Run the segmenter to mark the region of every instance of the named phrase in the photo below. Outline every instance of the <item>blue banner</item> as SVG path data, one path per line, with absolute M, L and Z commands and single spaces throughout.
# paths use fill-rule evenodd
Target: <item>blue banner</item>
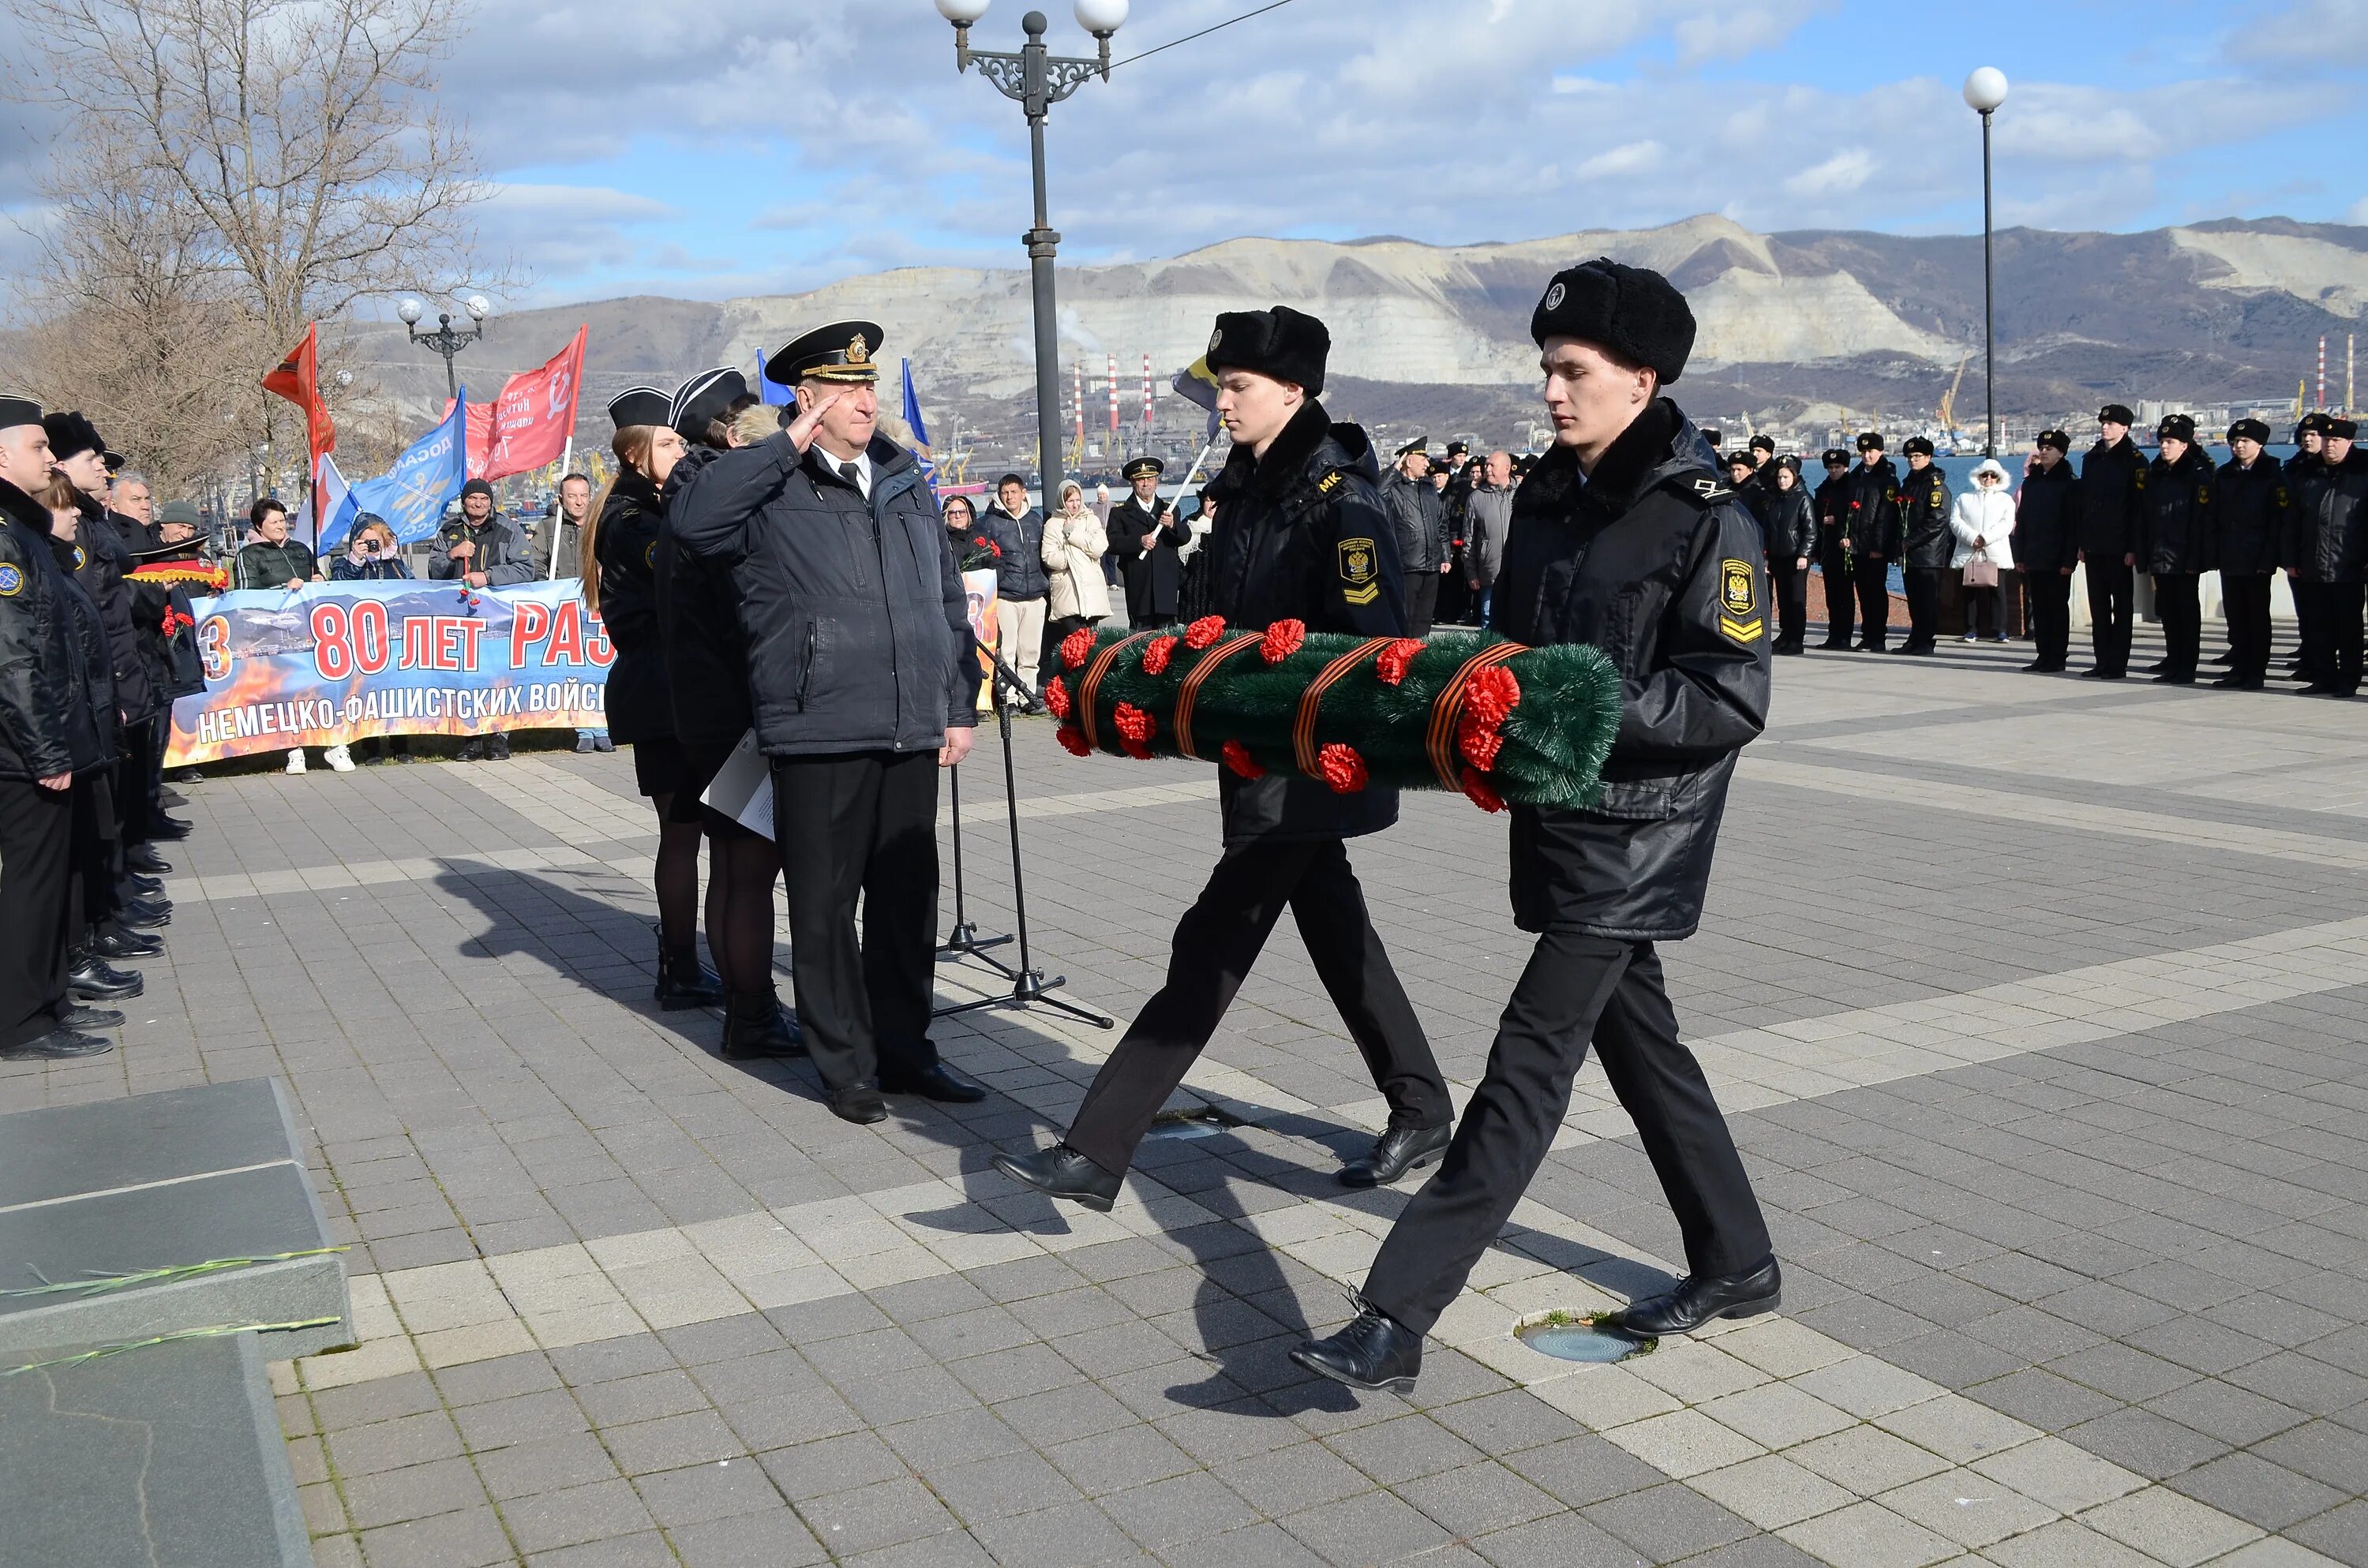
M 466 392 L 462 386 L 445 419 L 395 460 L 388 474 L 352 486 L 343 507 L 324 529 L 319 543 L 324 553 L 342 541 L 355 517 L 366 511 L 386 519 L 400 544 L 411 544 L 430 539 L 467 479 Z

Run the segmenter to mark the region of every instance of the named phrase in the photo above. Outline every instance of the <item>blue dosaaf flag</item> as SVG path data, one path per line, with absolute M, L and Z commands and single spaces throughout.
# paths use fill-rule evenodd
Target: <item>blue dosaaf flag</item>
M 446 418 L 404 453 L 383 477 L 353 485 L 340 517 L 332 520 L 336 538 L 324 529 L 323 546 L 336 544 L 353 517 L 366 510 L 385 518 L 401 544 L 416 543 L 433 536 L 448 506 L 457 497 L 467 478 L 466 392 L 462 387 Z
M 1175 375 L 1172 384 L 1175 391 L 1192 403 L 1202 408 L 1209 415 L 1205 440 L 1213 440 L 1221 423 L 1216 407 L 1216 399 L 1220 389 L 1203 357 Z
M 761 348 L 757 353 L 757 385 L 762 403 L 768 406 L 787 406 L 795 401 L 793 389 L 782 386 L 768 379 L 766 375 L 766 356 Z
M 913 444 L 912 449 L 934 492 L 939 478 L 929 439 L 918 403 L 909 358 L 902 359 L 903 381 L 903 401 L 902 416 L 908 428 Z

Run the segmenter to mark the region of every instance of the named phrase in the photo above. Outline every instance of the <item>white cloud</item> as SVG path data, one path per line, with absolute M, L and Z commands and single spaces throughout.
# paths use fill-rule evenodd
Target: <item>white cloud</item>
M 1875 155 L 1866 148 L 1849 148 L 1783 180 L 1783 188 L 1792 195 L 1815 198 L 1844 194 L 1862 188 L 1878 170 Z
M 1613 177 L 1643 172 L 1661 162 L 1665 150 L 1658 141 L 1645 140 L 1623 144 L 1587 159 L 1573 171 L 1574 177 L 1582 181 Z

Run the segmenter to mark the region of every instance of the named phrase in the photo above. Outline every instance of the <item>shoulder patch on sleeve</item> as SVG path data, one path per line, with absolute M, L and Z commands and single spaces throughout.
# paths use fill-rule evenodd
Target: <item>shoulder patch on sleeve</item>
M 2289 503 L 2287 490 L 2282 485 L 2273 488 L 2273 504 L 2281 507 L 2286 506 Z
M 1338 490 L 1345 482 L 1342 473 L 1337 469 L 1326 473 L 1317 485 L 1318 494 L 1328 495 Z
M 1753 616 L 1757 609 L 1755 572 L 1751 564 L 1744 560 L 1729 558 L 1721 562 L 1721 605 L 1727 614 L 1737 619 Z
M 0 597 L 13 597 L 17 596 L 24 587 L 26 579 L 22 569 L 13 562 L 0 562 Z
M 1349 604 L 1362 606 L 1372 602 L 1379 597 L 1378 568 L 1374 542 L 1370 537 L 1340 540 L 1336 547 L 1338 575 L 1343 586 L 1343 597 Z
M 2146 488 L 2147 474 L 2146 470 L 2143 468 L 2135 469 L 2135 484 L 2136 489 L 2142 491 Z

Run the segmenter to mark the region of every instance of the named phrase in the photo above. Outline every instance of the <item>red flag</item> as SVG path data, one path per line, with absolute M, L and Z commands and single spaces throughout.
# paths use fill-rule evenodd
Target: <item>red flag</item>
M 583 358 L 588 328 L 582 325 L 568 347 L 542 367 L 510 377 L 496 398 L 488 403 L 472 402 L 467 410 L 470 476 L 492 480 L 541 467 L 561 457 L 575 421 Z
M 321 456 L 335 450 L 336 437 L 330 414 L 320 393 L 317 371 L 317 324 L 311 324 L 302 339 L 276 368 L 261 378 L 262 389 L 292 403 L 304 411 L 307 420 L 309 451 L 315 466 Z

